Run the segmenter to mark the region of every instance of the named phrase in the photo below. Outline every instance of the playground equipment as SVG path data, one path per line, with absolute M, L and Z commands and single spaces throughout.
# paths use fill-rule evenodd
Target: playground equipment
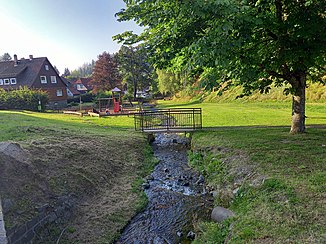
M 122 111 L 121 100 L 121 91 L 119 88 L 115 87 L 115 88 L 111 90 L 112 94 L 112 96 L 107 98 L 100 98 L 97 100 L 98 104 L 99 113 L 104 112 L 107 114 L 110 114 L 111 112 L 111 108 L 113 108 L 113 112 L 116 113 Z

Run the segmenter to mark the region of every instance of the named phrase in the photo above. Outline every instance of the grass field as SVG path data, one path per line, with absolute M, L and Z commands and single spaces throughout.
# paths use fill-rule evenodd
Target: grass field
M 197 102 L 183 103 L 176 103 L 172 101 L 160 101 L 158 105 L 161 107 L 167 107 L 171 108 L 175 107 L 196 108 L 202 108 L 203 120 L 203 127 L 234 126 L 251 126 L 255 125 L 268 126 L 290 126 L 291 122 L 291 102 L 248 102 L 242 103 L 238 102 L 226 103 L 201 103 Z M 308 103 L 306 106 L 306 124 L 309 125 L 326 124 L 326 103 Z
M 0 111 L 0 122 L 2 126 L 1 128 L 0 141 L 13 140 L 25 140 L 25 139 L 38 136 L 38 134 L 29 134 L 25 132 L 30 127 L 39 127 L 56 131 L 58 136 L 62 133 L 69 131 L 72 133 L 86 134 L 91 135 L 106 135 L 125 136 L 129 134 L 129 132 L 133 133 L 133 117 L 129 117 L 125 116 L 121 117 L 106 117 L 101 119 L 92 117 L 81 117 L 73 115 L 67 115 L 60 113 L 42 113 L 26 111 Z
M 265 102 L 191 103 L 178 103 L 171 101 L 159 101 L 158 107 L 188 107 L 203 108 L 203 127 L 214 127 L 209 131 L 195 132 L 192 137 L 192 150 L 189 154 L 190 164 L 204 174 L 207 183 L 212 192 L 216 192 L 215 204 L 229 208 L 236 213 L 236 217 L 219 224 L 208 222 L 195 223 L 198 243 L 325 243 L 326 223 L 325 215 L 326 183 L 326 103 L 308 103 L 306 113 L 307 133 L 299 135 L 290 135 L 291 113 L 291 104 L 287 102 Z M 87 170 L 95 169 L 88 165 L 78 165 L 76 161 L 84 159 L 79 154 L 95 150 L 88 159 L 97 159 L 100 163 L 94 167 L 100 172 L 106 172 L 105 163 L 102 159 L 108 157 L 119 174 L 116 179 L 125 179 L 126 191 L 121 191 L 120 198 L 127 198 L 131 207 L 136 198 L 139 204 L 128 212 L 118 211 L 114 214 L 107 209 L 108 214 L 99 219 L 105 232 L 96 232 L 95 223 L 86 219 L 91 225 L 82 225 L 82 227 L 102 236 L 99 242 L 111 243 L 117 236 L 119 231 L 131 215 L 141 208 L 146 201 L 138 188 L 142 178 L 151 170 L 153 161 L 144 164 L 142 159 L 151 157 L 147 149 L 142 151 L 146 146 L 145 136 L 134 132 L 132 117 L 112 117 L 100 118 L 82 117 L 52 113 L 44 113 L 0 111 L 0 122 L 1 126 L 0 141 L 17 141 L 25 148 L 35 147 L 40 151 L 45 149 L 50 151 L 49 160 L 56 155 L 63 161 L 67 155 L 71 158 L 78 157 L 64 169 L 70 173 L 76 171 L 83 176 L 93 176 Z M 76 229 L 77 222 L 70 227 L 75 231 L 66 236 L 66 240 L 77 238 L 81 230 Z M 58 175 L 52 177 L 53 190 L 60 192 L 64 188 L 55 180 Z M 112 203 L 106 200 L 111 196 L 102 192 L 103 202 Z M 49 141 L 48 146 L 34 146 Z M 132 182 L 136 185 L 132 189 L 126 186 Z M 63 152 L 53 152 L 52 148 L 59 148 Z M 93 180 L 96 187 L 100 187 L 100 182 Z M 91 206 L 80 211 L 89 211 Z M 101 214 L 93 208 L 94 214 Z M 81 146 L 77 149 L 71 149 L 77 145 Z M 128 209 L 128 201 L 123 207 Z M 84 141 L 87 147 L 81 147 Z M 103 156 L 96 156 L 99 151 Z

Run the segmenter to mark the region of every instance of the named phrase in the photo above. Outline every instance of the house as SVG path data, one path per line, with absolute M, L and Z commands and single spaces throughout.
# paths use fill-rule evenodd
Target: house
M 66 78 L 61 76 L 62 81 L 66 84 L 67 88 L 67 94 L 68 98 L 72 98 L 80 95 L 81 93 L 75 89 L 75 85 L 67 79 Z
M 78 79 L 74 82 L 73 82 L 75 90 L 82 94 L 84 94 L 93 90 L 93 87 L 90 82 L 91 80 L 91 78 L 80 78 Z
M 8 61 L 0 61 L 0 88 L 7 90 L 18 89 L 21 87 L 27 87 L 30 89 L 40 89 L 47 92 L 49 97 L 49 102 L 48 106 L 51 108 L 56 107 L 65 107 L 67 104 L 67 92 L 66 85 L 53 67 L 49 60 L 45 57 L 34 58 L 31 54 L 28 59 L 21 58 L 23 59 L 18 60 L 17 55 L 14 55 L 14 60 Z

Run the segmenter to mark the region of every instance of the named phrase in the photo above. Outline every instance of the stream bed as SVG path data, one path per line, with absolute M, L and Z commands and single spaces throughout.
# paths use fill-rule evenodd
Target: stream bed
M 117 243 L 158 243 L 190 243 L 196 236 L 193 224 L 194 220 L 209 218 L 212 207 L 212 197 L 205 191 L 204 178 L 188 166 L 187 159 L 187 152 L 190 140 L 188 138 L 174 134 L 157 134 L 152 145 L 155 157 L 160 161 L 153 172 L 147 179 L 143 185 L 149 200 L 149 202 L 145 210 L 134 217 L 126 227 Z

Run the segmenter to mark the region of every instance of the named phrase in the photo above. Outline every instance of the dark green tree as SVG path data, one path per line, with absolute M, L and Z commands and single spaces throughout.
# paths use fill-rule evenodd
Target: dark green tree
M 4 54 L 0 56 L 0 61 L 8 61 L 12 60 L 12 58 L 9 53 L 4 53 Z
M 84 77 L 83 78 L 91 76 L 95 65 L 95 61 L 93 60 L 92 59 L 91 63 L 85 63 L 81 66 L 74 70 L 72 70 L 70 76 L 78 78 Z
M 146 29 L 138 36 L 129 31 L 114 37 L 115 39 L 129 44 L 141 41 L 150 52 L 151 62 L 158 68 L 186 69 L 191 74 L 200 75 L 203 86 L 208 89 L 219 87 L 226 82 L 242 86 L 244 95 L 250 95 L 253 90 L 259 90 L 264 93 L 268 92 L 272 84 L 278 86 L 289 85 L 285 92 L 293 94 L 293 105 L 291 133 L 300 133 L 305 131 L 305 94 L 306 82 L 309 77 L 315 82 L 325 72 L 326 60 L 326 1 L 314 0 L 230 0 L 226 1 L 218 0 L 187 0 L 179 1 L 159 0 L 155 1 L 139 0 L 124 0 L 127 7 L 116 14 L 120 21 L 134 20 Z
M 60 72 L 56 66 L 54 65 L 53 67 L 60 76 Z
M 151 65 L 149 64 L 147 54 L 145 49 L 140 46 L 135 47 L 129 46 L 124 46 L 124 44 L 116 55 L 119 70 L 122 76 L 124 83 L 126 83 L 128 87 L 129 92 L 133 94 L 134 99 L 136 99 L 137 90 L 143 90 L 147 88 L 152 86 L 155 81 L 153 77 L 154 77 L 154 71 Z
M 66 77 L 71 75 L 70 70 L 67 68 L 64 69 L 63 77 Z

